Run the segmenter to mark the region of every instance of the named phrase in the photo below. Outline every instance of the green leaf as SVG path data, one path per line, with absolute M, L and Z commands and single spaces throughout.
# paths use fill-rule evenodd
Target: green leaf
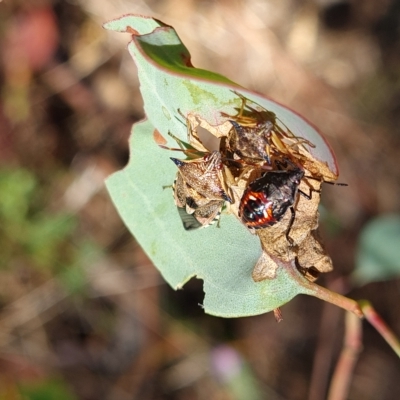
M 99 247 L 95 244 L 85 240 L 80 242 L 73 252 L 73 259 L 61 273 L 57 275 L 60 282 L 69 294 L 74 294 L 79 295 L 85 292 L 87 286 L 89 269 L 88 266 L 98 265 L 100 259 L 104 257 Z
M 8 170 L 3 168 L 0 172 L 0 193 L 2 194 L 0 198 L 0 215 L 2 222 L 2 227 L 12 225 L 18 222 L 19 223 L 27 218 L 29 207 L 32 197 L 37 186 L 37 182 L 35 176 L 27 170 L 22 169 Z
M 159 21 L 150 17 L 143 16 L 139 15 L 130 15 L 126 15 L 121 18 L 107 22 L 102 26 L 106 29 L 118 32 L 127 32 L 131 29 L 134 29 L 138 35 L 144 35 L 148 34 L 152 32 L 157 28 L 166 25 Z
M 164 186 L 171 185 L 177 172 L 176 166 L 170 161 L 171 152 L 159 148 L 152 139 L 155 128 L 166 137 L 169 131 L 183 140 L 187 140 L 186 127 L 178 110 L 184 115 L 191 113 L 200 116 L 212 125 L 219 125 L 225 121 L 220 112 L 235 115 L 242 102 L 234 90 L 270 111 L 297 136 L 307 139 L 315 145 L 315 149 L 309 149 L 312 155 L 328 165 L 333 175 L 338 175 L 336 162 L 329 146 L 318 132 L 297 114 L 273 101 L 241 88 L 226 78 L 211 72 L 193 68 L 190 62 L 190 54 L 181 42 L 174 29 L 150 18 L 135 16 L 125 16 L 104 25 L 107 29 L 134 34 L 128 49 L 137 65 L 146 115 L 149 120 L 134 126 L 130 142 L 131 159 L 127 167 L 109 178 L 106 183 L 112 199 L 125 223 L 170 285 L 176 289 L 180 288 L 192 277 L 196 276 L 204 281 L 204 308 L 207 313 L 227 317 L 235 317 L 260 314 L 270 311 L 286 303 L 299 293 L 315 294 L 301 275 L 287 267 L 278 269 L 276 278 L 256 283 L 252 280 L 251 273 L 261 253 L 259 238 L 254 236 L 232 215 L 222 214 L 220 227 L 213 226 L 195 231 L 184 231 L 170 189 L 163 189 Z M 299 285 L 299 281 L 303 280 L 305 285 Z
M 394 215 L 392 214 L 378 217 L 369 222 L 364 228 L 360 236 L 356 260 L 356 268 L 352 276 L 353 280 L 359 285 L 363 285 L 370 282 L 387 280 L 400 276 L 400 215 Z
M 280 121 L 299 137 L 307 139 L 316 146 L 312 149 L 308 149 L 313 156 L 322 162 L 326 162 L 333 174 L 338 175 L 338 170 L 335 158 L 328 144 L 315 128 L 293 111 L 273 101 L 242 88 L 237 84 L 218 74 L 208 71 L 191 67 L 190 55 L 173 28 L 147 17 L 131 15 L 127 15 L 103 25 L 105 28 L 119 32 L 138 32 L 133 35 L 128 49 L 137 66 L 146 115 L 153 125 L 166 137 L 169 130 L 181 139 L 186 140 L 186 129 L 179 114 L 178 109 L 185 115 L 189 113 L 196 113 L 214 125 L 226 122 L 221 117 L 221 112 L 232 115 L 236 113 L 235 107 L 240 107 L 241 101 L 233 91 L 239 92 L 247 98 L 257 103 L 266 109 L 276 114 Z
M 77 398 L 75 396 L 64 382 L 60 380 L 52 379 L 46 380 L 20 383 L 20 392 L 25 400 L 55 400 L 53 399 L 62 400 L 74 400 Z
M 40 265 L 44 267 L 54 267 L 54 261 L 60 253 L 60 249 L 61 247 L 75 228 L 76 222 L 75 218 L 67 214 L 50 215 L 48 214 L 39 214 L 25 223 L 26 228 L 22 233 L 26 236 L 20 239 L 25 242 L 25 246 L 28 252 L 37 265 Z
M 167 282 L 175 289 L 179 289 L 192 277 L 196 276 L 204 281 L 204 308 L 207 313 L 227 317 L 234 317 L 261 314 L 272 310 L 291 300 L 295 295 L 306 292 L 285 269 L 279 269 L 276 279 L 255 283 L 250 274 L 261 253 L 259 239 L 248 231 L 234 216 L 222 214 L 219 228 L 215 225 L 194 231 L 184 231 L 172 195 L 172 189 L 162 187 L 171 183 L 176 173 L 176 168 L 166 155 L 166 151 L 155 145 L 152 136 L 154 127 L 147 121 L 134 126 L 130 141 L 131 155 L 129 165 L 106 180 L 106 184 L 113 201 L 126 225 L 163 275 Z

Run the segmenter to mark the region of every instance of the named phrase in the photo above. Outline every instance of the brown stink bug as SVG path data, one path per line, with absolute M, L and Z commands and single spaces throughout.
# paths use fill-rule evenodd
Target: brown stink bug
M 175 139 L 180 148 L 171 148 L 161 144 L 159 138 L 157 141 L 160 147 L 170 150 L 182 151 L 186 156 L 186 160 L 170 157 L 179 170 L 173 186 L 175 204 L 176 204 L 185 229 L 190 230 L 209 225 L 218 219 L 225 202 L 233 203 L 225 184 L 224 170 L 226 167 L 222 164 L 222 157 L 219 151 L 209 152 L 202 144 L 200 140 L 194 132 L 188 126 L 188 139 L 192 144 L 184 142 L 170 133 L 168 134 Z
M 224 200 L 209 200 L 200 194 L 186 183 L 178 171 L 173 187 L 174 199 L 182 222 L 185 230 L 192 230 L 211 225 L 218 220 L 225 202 Z
M 225 113 L 221 113 L 222 116 L 227 117 L 232 125 L 232 128 L 227 137 L 223 138 L 221 145 L 222 152 L 228 157 L 234 157 L 239 158 L 250 164 L 263 164 L 272 165 L 272 158 L 280 159 L 283 156 L 293 159 L 300 158 L 308 153 L 304 145 L 314 148 L 314 145 L 305 139 L 297 137 L 285 126 L 280 122 L 274 113 L 266 109 L 237 92 L 233 92 L 241 99 L 241 105 L 237 110 L 237 115 L 230 115 Z M 300 155 L 300 146 L 302 151 Z
M 232 200 L 226 192 L 224 188 L 224 179 L 222 173 L 223 166 L 222 162 L 221 153 L 218 151 L 214 151 L 210 153 L 206 153 L 203 157 L 190 160 L 183 160 L 171 157 L 171 160 L 176 164 L 183 179 L 188 185 L 204 197 L 210 200 L 223 200 L 232 203 Z

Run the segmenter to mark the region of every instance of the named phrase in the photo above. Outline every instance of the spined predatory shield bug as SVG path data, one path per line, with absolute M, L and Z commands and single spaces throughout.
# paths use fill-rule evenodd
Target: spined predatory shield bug
M 263 162 L 271 165 L 273 156 L 277 156 L 278 160 L 281 156 L 300 157 L 299 147 L 302 147 L 303 153 L 307 151 L 304 146 L 314 147 L 314 145 L 305 139 L 296 137 L 293 133 L 278 120 L 273 112 L 269 111 L 245 97 L 238 92 L 234 92 L 241 100 L 241 105 L 237 110 L 237 115 L 230 115 L 222 112 L 221 115 L 228 118 L 232 125 L 229 135 L 222 140 L 221 147 L 228 157 L 232 154 L 249 163 L 258 163 Z
M 270 138 L 273 125 L 270 121 L 258 124 L 254 127 L 243 126 L 234 120 L 230 120 L 233 127 L 229 135 L 227 148 L 234 154 L 236 154 L 240 158 L 248 162 L 255 162 L 262 161 L 270 164 Z
M 213 223 L 218 219 L 225 202 L 233 203 L 223 186 L 222 167 L 221 154 L 217 151 L 206 154 L 203 158 L 191 160 L 182 160 L 171 158 L 177 166 L 179 170 L 173 189 L 174 193 L 175 204 L 176 204 L 185 229 L 190 230 L 208 226 Z
M 185 229 L 190 230 L 209 225 L 218 219 L 225 202 L 232 203 L 232 199 L 227 193 L 223 171 L 225 167 L 222 163 L 222 157 L 219 151 L 208 152 L 194 133 L 188 127 L 188 139 L 195 137 L 193 141 L 197 148 L 189 144 L 182 141 L 170 133 L 170 134 L 177 142 L 180 147 L 179 149 L 169 147 L 159 144 L 164 149 L 181 151 L 189 158 L 185 160 L 170 157 L 178 168 L 179 172 L 173 186 L 175 203 L 178 207 L 178 211 Z
M 211 225 L 218 220 L 225 202 L 222 200 L 210 200 L 201 195 L 187 184 L 182 177 L 182 176 L 178 171 L 173 187 L 173 191 L 175 203 L 178 209 L 179 214 L 185 230 L 192 230 Z
M 303 168 L 287 160 L 285 164 L 290 168 L 271 171 L 267 172 L 259 178 L 250 183 L 244 192 L 240 202 L 238 215 L 242 222 L 250 229 L 259 229 L 268 227 L 273 225 L 280 221 L 289 208 L 291 212 L 291 217 L 285 235 L 289 243 L 293 245 L 293 241 L 290 237 L 289 234 L 295 218 L 295 211 L 294 204 L 297 199 L 297 195 L 301 194 L 309 200 L 311 200 L 313 192 L 320 193 L 320 190 L 310 189 L 309 195 L 298 188 L 303 178 L 316 180 L 331 184 L 336 184 L 319 178 L 306 176 Z M 277 162 L 277 167 L 282 168 L 282 164 Z M 339 185 L 346 186 L 346 184 L 336 183 Z
M 204 155 L 204 157 L 192 160 L 182 160 L 174 158 L 170 159 L 176 164 L 183 179 L 188 185 L 204 197 L 210 200 L 223 200 L 232 203 L 232 200 L 223 187 L 222 167 L 223 169 L 221 154 L 218 150 Z
M 262 228 L 273 225 L 278 222 L 289 207 L 293 205 L 298 189 L 301 180 L 304 176 L 304 171 L 300 169 L 285 171 L 271 171 L 266 173 L 261 177 L 249 184 L 242 197 L 239 208 L 239 215 L 246 226 L 256 229 Z
M 291 243 L 292 241 L 289 235 L 295 216 L 295 211 L 293 207 L 297 194 L 299 191 L 298 187 L 302 178 L 304 177 L 304 171 L 300 168 L 296 168 L 288 170 L 269 171 L 262 176 L 249 184 L 241 199 L 239 207 L 239 216 L 244 224 L 249 228 L 256 229 L 264 228 L 275 224 L 281 220 L 286 211 L 290 208 L 292 215 L 286 233 L 287 240 Z M 308 197 L 305 193 L 300 192 Z

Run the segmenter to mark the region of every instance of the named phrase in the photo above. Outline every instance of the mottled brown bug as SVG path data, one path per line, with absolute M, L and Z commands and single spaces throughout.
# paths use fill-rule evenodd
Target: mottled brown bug
M 232 203 L 231 199 L 224 188 L 224 179 L 222 173 L 223 167 L 221 153 L 218 151 L 214 151 L 210 153 L 206 153 L 203 157 L 190 160 L 183 160 L 171 157 L 171 160 L 175 163 L 178 168 L 183 180 L 192 188 L 205 198 L 211 200 L 223 200 Z
M 184 160 L 170 157 L 179 170 L 173 186 L 174 198 L 180 216 L 185 229 L 190 230 L 210 225 L 218 219 L 225 202 L 232 203 L 232 199 L 228 194 L 225 186 L 224 169 L 221 153 L 218 151 L 208 152 L 199 139 L 188 126 L 188 140 L 195 145 L 184 142 L 170 133 L 169 133 L 177 142 L 180 148 L 171 148 L 159 143 L 160 147 L 170 150 L 182 151 L 188 158 Z
M 221 115 L 227 118 L 233 126 L 227 137 L 223 138 L 221 142 L 221 151 L 229 158 L 239 158 L 249 164 L 266 164 L 270 166 L 273 158 L 280 160 L 282 156 L 288 157 L 294 161 L 304 156 L 299 153 L 299 148 L 302 147 L 303 153 L 307 151 L 304 146 L 315 147 L 312 143 L 303 138 L 296 137 L 290 130 L 279 121 L 274 113 L 266 109 L 237 92 L 233 92 L 241 99 L 241 105 L 237 110 L 236 115 L 230 115 L 222 112 Z
M 204 197 L 185 182 L 181 174 L 178 172 L 173 185 L 173 193 L 176 206 L 185 230 L 192 230 L 208 226 L 216 222 L 219 218 L 225 202 L 224 200 L 211 200 Z

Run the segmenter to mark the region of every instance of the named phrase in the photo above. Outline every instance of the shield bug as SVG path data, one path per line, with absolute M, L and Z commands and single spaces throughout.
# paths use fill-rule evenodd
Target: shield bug
M 314 147 L 314 145 L 306 139 L 297 137 L 285 126 L 280 122 L 274 113 L 266 109 L 237 92 L 233 92 L 241 99 L 241 105 L 237 110 L 237 115 L 230 115 L 225 113 L 221 113 L 222 116 L 227 117 L 232 125 L 232 128 L 226 138 L 220 143 L 225 152 L 235 155 L 248 163 L 254 163 L 258 164 L 264 162 L 271 166 L 273 157 L 280 158 L 284 156 L 292 158 L 301 158 L 299 150 L 302 146 L 302 153 L 308 153 L 304 146 Z
M 321 178 L 306 176 L 303 168 L 286 159 L 284 163 L 276 161 L 276 165 L 280 169 L 264 173 L 261 177 L 256 179 L 248 185 L 241 198 L 238 215 L 242 222 L 250 229 L 259 229 L 268 227 L 273 225 L 280 221 L 288 209 L 290 209 L 291 215 L 285 235 L 289 243 L 293 245 L 293 241 L 290 237 L 289 234 L 295 218 L 295 211 L 294 204 L 299 193 L 311 201 L 313 191 L 320 194 L 320 190 L 309 188 L 310 189 L 308 194 L 298 188 L 303 178 L 316 180 L 322 182 L 344 186 L 347 184 L 326 181 Z M 286 167 L 286 169 L 281 168 Z
M 223 200 L 232 203 L 232 200 L 224 188 L 224 179 L 222 173 L 223 166 L 222 162 L 221 153 L 218 151 L 214 151 L 210 153 L 207 153 L 201 158 L 190 160 L 184 160 L 173 158 L 170 159 L 176 164 L 183 179 L 187 184 L 201 195 L 209 200 Z
M 192 230 L 211 225 L 218 220 L 225 202 L 225 200 L 211 200 L 205 197 L 193 188 L 183 179 L 182 174 L 178 171 L 173 187 L 174 200 L 176 205 L 185 230 Z
M 291 170 L 285 170 L 271 171 L 267 172 L 262 176 L 249 184 L 241 199 L 239 207 L 239 216 L 244 224 L 249 228 L 256 229 L 264 228 L 273 225 L 281 220 L 288 208 L 290 208 L 292 215 L 286 234 L 288 241 L 292 242 L 288 235 L 295 216 L 295 212 L 293 206 L 299 189 L 298 188 L 301 180 L 304 176 L 304 172 L 301 168 L 296 168 Z
M 183 160 L 171 158 L 177 166 L 179 170 L 175 184 L 173 188 L 175 203 L 178 207 L 178 211 L 185 229 L 190 230 L 208 226 L 218 220 L 223 207 L 226 201 L 232 204 L 232 200 L 224 188 L 224 182 L 222 172 L 223 167 L 220 153 L 217 151 L 211 153 L 207 153 L 204 157 L 191 160 Z
M 233 127 L 229 135 L 228 142 L 228 146 L 229 150 L 240 158 L 248 162 L 253 162 L 264 161 L 270 164 L 270 137 L 273 126 L 272 122 L 267 121 L 254 127 L 243 126 L 234 120 L 230 120 Z
M 281 169 L 266 172 L 259 178 L 250 183 L 244 192 L 240 202 L 238 215 L 242 222 L 250 229 L 259 229 L 268 227 L 273 225 L 280 221 L 288 209 L 290 209 L 291 215 L 285 235 L 289 243 L 293 246 L 293 241 L 289 235 L 292 226 L 295 218 L 295 213 L 294 204 L 297 198 L 298 193 L 310 200 L 313 191 L 320 192 L 311 188 L 309 195 L 299 189 L 300 182 L 305 177 L 305 173 L 304 169 L 288 160 L 284 163 L 280 162 L 276 162 L 277 167 Z M 288 169 L 282 169 L 285 165 Z
M 160 147 L 170 150 L 182 151 L 187 156 L 186 160 L 170 157 L 178 168 L 179 172 L 173 186 L 174 198 L 185 229 L 190 230 L 209 225 L 218 219 L 225 202 L 233 202 L 227 191 L 225 183 L 224 171 L 225 167 L 222 162 L 222 154 L 218 151 L 209 152 L 202 144 L 196 133 L 192 131 L 188 124 L 188 139 L 193 145 L 183 141 L 169 133 L 177 142 L 180 148 L 171 148 L 159 143 Z

